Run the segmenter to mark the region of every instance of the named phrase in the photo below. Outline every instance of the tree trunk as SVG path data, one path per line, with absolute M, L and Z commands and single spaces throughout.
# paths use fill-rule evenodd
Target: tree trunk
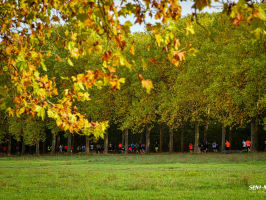
M 221 152 L 224 152 L 225 148 L 225 141 L 226 129 L 223 123 L 222 130 L 222 137 L 221 148 Z
M 145 143 L 145 135 L 144 134 L 140 134 L 140 143 L 143 144 Z
M 22 145 L 22 147 L 21 154 L 24 155 L 25 153 L 25 146 L 23 138 L 21 141 Z
M 70 153 L 71 153 L 72 145 L 72 134 L 70 134 L 68 135 L 68 139 L 67 152 Z
M 8 137 L 8 149 L 7 147 L 8 151 L 8 156 L 12 155 L 11 154 L 12 140 L 11 142 L 12 139 L 10 134 Z
M 52 134 L 52 151 L 50 151 L 54 154 L 55 153 L 56 145 L 56 135 L 54 134 Z
M 41 144 L 43 144 L 42 149 L 42 153 L 45 154 L 46 152 L 46 141 L 45 141 Z
M 122 146 L 126 145 L 125 144 L 125 134 L 123 130 L 121 137 L 122 137 L 121 142 Z
M 171 127 L 170 127 L 169 134 L 169 151 L 170 153 L 173 152 L 173 134 L 174 136 L 173 132 L 173 128 Z
M 71 149 L 71 153 L 75 153 L 76 149 L 76 138 L 74 134 L 72 134 L 72 140 Z
M 36 144 L 36 155 L 38 155 L 39 157 L 40 153 L 40 143 L 39 140 Z
M 57 139 L 56 149 L 59 150 L 59 146 L 61 145 L 60 140 L 60 134 L 59 136 L 58 134 Z
M 195 141 L 194 148 L 194 152 L 199 152 L 199 147 L 198 149 L 199 145 L 199 122 L 196 122 L 195 127 Z
M 86 152 L 89 153 L 90 153 L 90 143 L 89 136 L 85 136 L 86 142 Z
M 207 119 L 204 129 L 204 142 L 208 141 L 207 140 L 208 130 L 209 126 L 209 122 Z
M 253 152 L 257 150 L 258 142 L 258 124 L 257 119 L 252 119 L 251 124 L 251 151 Z
M 229 148 L 231 151 L 232 143 L 232 128 L 230 126 L 229 131 L 229 138 L 230 148 Z
M 150 128 L 147 127 L 146 130 L 146 153 L 148 154 L 150 151 Z
M 108 154 L 108 134 L 107 132 L 104 136 L 104 154 Z
M 128 129 L 125 129 L 124 132 L 124 136 L 125 140 L 124 142 L 125 146 L 124 144 L 125 151 L 125 154 L 128 154 Z
M 16 155 L 18 155 L 19 157 L 20 153 L 20 143 L 18 142 L 16 142 Z
M 159 151 L 162 152 L 163 146 L 163 128 L 164 127 L 160 126 L 160 147 Z
M 184 126 L 182 126 L 181 129 L 181 151 L 183 154 L 184 150 Z

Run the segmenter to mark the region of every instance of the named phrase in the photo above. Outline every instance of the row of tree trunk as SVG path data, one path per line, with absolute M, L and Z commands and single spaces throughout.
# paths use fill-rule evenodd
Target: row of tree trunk
M 251 120 L 251 151 L 255 151 L 257 150 L 258 140 L 258 123 L 256 119 Z M 199 124 L 197 121 L 195 124 L 195 135 L 194 152 L 198 152 L 199 150 L 198 145 L 199 147 Z M 173 152 L 174 144 L 174 128 L 170 126 L 169 133 L 169 152 Z M 151 128 L 147 126 L 145 135 L 146 139 L 146 153 L 150 153 L 150 136 Z M 52 153 L 55 153 L 56 141 L 58 146 L 60 143 L 60 137 L 53 134 L 52 141 Z M 222 129 L 222 138 L 221 151 L 224 152 L 225 148 L 226 127 L 223 124 Z M 122 145 L 126 147 L 128 147 L 128 129 L 125 129 L 123 134 L 122 135 Z M 181 144 L 180 148 L 181 152 L 184 152 L 184 127 L 182 127 L 181 130 Z M 68 136 L 68 148 L 67 152 L 70 153 L 72 152 L 72 141 L 73 137 L 70 133 Z M 108 134 L 105 134 L 104 139 L 104 153 L 108 154 Z M 163 144 L 163 129 L 161 125 L 160 130 L 160 142 L 159 151 L 162 152 Z M 204 142 L 207 141 L 208 127 L 209 126 L 208 122 L 207 122 L 204 129 Z M 86 151 L 90 153 L 90 143 L 89 138 L 90 137 L 86 136 Z M 8 136 L 8 155 L 11 155 L 11 136 Z M 39 155 L 40 153 L 40 143 L 36 143 L 36 154 Z M 229 128 L 229 141 L 231 144 L 232 140 L 232 130 L 233 129 Z M 24 154 L 25 150 L 25 146 L 23 140 L 22 143 L 22 152 L 20 153 Z M 128 151 L 128 148 L 125 148 L 125 152 L 127 155 Z M 44 144 L 43 147 L 45 146 Z

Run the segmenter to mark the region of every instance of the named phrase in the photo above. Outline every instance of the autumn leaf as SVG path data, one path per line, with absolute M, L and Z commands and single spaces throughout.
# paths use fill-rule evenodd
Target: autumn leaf
M 71 36 L 71 40 L 75 41 L 76 39 L 77 41 L 77 33 L 72 33 Z
M 70 66 L 74 66 L 74 65 L 70 58 L 68 58 L 67 61 Z
M 180 45 L 180 43 L 179 39 L 175 39 L 177 40 L 174 40 L 174 46 L 175 50 L 179 50 L 178 49 Z
M 141 81 L 142 85 L 142 87 L 146 89 L 147 93 L 150 94 L 151 89 L 153 89 L 154 88 L 151 80 L 147 79 L 148 80 L 143 80 Z
M 157 60 L 155 58 L 151 58 L 150 61 L 152 63 L 157 63 Z
M 148 66 L 144 59 L 142 57 L 142 66 L 143 70 L 147 70 L 148 68 Z
M 150 51 L 151 47 L 151 45 L 149 43 L 147 46 L 147 51 Z
M 105 51 L 102 57 L 102 61 L 103 60 L 107 62 L 109 61 L 112 55 L 111 51 L 107 50 L 109 51 Z
M 135 55 L 135 51 L 134 44 L 130 47 L 129 52 L 133 55 Z

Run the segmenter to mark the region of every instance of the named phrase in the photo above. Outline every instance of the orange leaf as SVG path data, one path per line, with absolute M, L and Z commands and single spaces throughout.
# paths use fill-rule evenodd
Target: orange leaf
M 152 45 L 148 44 L 147 49 L 147 51 L 150 51 L 151 46 Z
M 138 77 L 140 81 L 144 80 L 141 74 L 138 73 Z
M 133 55 L 135 55 L 134 43 L 130 48 L 129 52 Z
M 149 60 L 151 61 L 149 62 L 153 63 L 157 63 L 157 60 L 153 58 Z

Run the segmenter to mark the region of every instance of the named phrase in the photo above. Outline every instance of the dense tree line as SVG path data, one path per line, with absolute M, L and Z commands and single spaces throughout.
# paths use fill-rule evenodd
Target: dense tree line
M 37 116 L 21 115 L 20 117 L 3 112 L 1 116 L 1 124 L 0 141 L 5 145 L 9 143 L 9 150 L 12 139 L 29 146 L 36 145 L 36 151 L 38 155 L 40 141 L 45 150 L 47 145 L 55 146 L 61 143 L 60 138 L 70 146 L 75 146 L 73 142 L 85 144 L 88 149 L 89 143 L 96 143 L 104 136 L 105 153 L 109 143 L 123 143 L 126 147 L 132 142 L 138 140 L 146 143 L 146 152 L 152 149 L 155 143 L 159 143 L 161 150 L 165 149 L 170 152 L 187 150 L 188 143 L 194 143 L 194 151 L 197 152 L 199 144 L 210 139 L 220 141 L 221 150 L 224 150 L 226 131 L 228 132 L 228 140 L 238 139 L 240 144 L 243 137 L 251 140 L 252 151 L 256 151 L 265 139 L 265 127 L 266 75 L 265 69 L 266 51 L 265 39 L 264 34 L 255 39 L 248 24 L 233 25 L 230 18 L 222 13 L 217 14 L 201 14 L 192 22 L 190 16 L 176 22 L 171 22 L 167 25 L 161 27 L 159 32 L 134 33 L 127 39 L 127 43 L 132 44 L 123 52 L 117 52 L 117 68 L 112 67 L 107 61 L 103 66 L 99 61 L 101 49 L 116 49 L 114 42 L 95 37 L 89 33 L 83 34 L 93 43 L 100 40 L 100 44 L 91 49 L 91 55 L 76 59 L 58 59 L 67 57 L 68 52 L 64 49 L 57 46 L 58 37 L 63 37 L 71 30 L 72 26 L 55 27 L 50 39 L 50 43 L 43 47 L 53 55 L 43 62 L 49 78 L 56 77 L 62 77 L 55 81 L 60 93 L 67 88 L 71 89 L 71 80 L 82 78 L 80 73 L 85 70 L 100 70 L 106 72 L 110 71 L 118 77 L 116 81 L 111 83 L 104 78 L 96 81 L 87 94 L 83 85 L 76 81 L 75 86 L 79 100 L 74 105 L 74 110 L 83 114 L 90 121 L 103 123 L 105 127 L 109 127 L 103 136 L 103 126 L 96 126 L 95 134 L 90 136 L 78 131 L 73 141 L 73 134 L 65 127 L 60 128 L 60 121 L 45 118 L 40 111 Z M 160 43 L 165 43 L 176 38 L 174 47 L 165 45 L 163 50 L 157 40 L 161 35 L 165 35 Z M 241 129 L 250 128 L 250 134 L 241 134 Z M 147 91 L 141 87 L 148 83 Z M 168 59 L 170 53 L 174 57 Z M 67 141 L 63 139 L 62 134 L 66 137 Z M 7 78 L 0 81 L 7 82 Z M 231 135 L 238 132 L 237 136 Z

